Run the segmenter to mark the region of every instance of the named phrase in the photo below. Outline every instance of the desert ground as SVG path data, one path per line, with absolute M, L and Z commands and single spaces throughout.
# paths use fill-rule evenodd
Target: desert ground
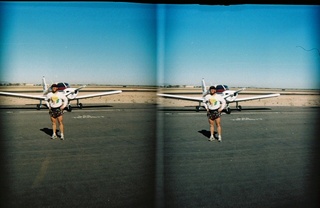
M 194 106 L 199 105 L 195 102 L 163 98 L 157 96 L 157 93 L 163 93 L 182 94 L 185 96 L 192 96 L 197 97 L 201 96 L 201 88 L 167 88 L 145 87 L 129 87 L 123 86 L 119 87 L 97 86 L 91 86 L 83 89 L 79 92 L 79 95 L 92 94 L 98 92 L 114 90 L 122 90 L 122 93 L 108 96 L 104 96 L 80 100 L 81 103 L 86 104 L 101 104 L 124 103 L 133 103 L 156 104 L 163 107 L 178 106 Z M 280 93 L 279 97 L 257 100 L 242 102 L 241 106 L 301 106 L 305 107 L 310 106 L 320 106 L 320 91 L 316 90 L 303 90 L 281 89 L 258 89 L 250 88 L 239 93 L 238 98 L 255 96 L 272 93 Z M 23 93 L 33 95 L 42 95 L 42 91 L 40 86 L 1 86 L 0 91 L 5 92 Z M 30 99 L 5 96 L 0 96 L 0 105 L 26 105 L 39 104 L 39 101 Z M 71 104 L 75 105 L 75 100 Z

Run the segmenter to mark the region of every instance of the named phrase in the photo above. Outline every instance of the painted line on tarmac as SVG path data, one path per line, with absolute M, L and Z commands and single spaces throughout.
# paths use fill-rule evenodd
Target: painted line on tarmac
M 91 119 L 104 118 L 104 116 L 99 116 L 85 115 L 79 115 L 72 118 L 77 119 Z
M 240 118 L 230 119 L 232 121 L 260 121 L 264 119 L 260 118 L 253 118 L 244 117 Z

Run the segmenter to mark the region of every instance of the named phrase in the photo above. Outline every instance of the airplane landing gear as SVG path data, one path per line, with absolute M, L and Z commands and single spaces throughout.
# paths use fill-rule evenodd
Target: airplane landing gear
M 79 99 L 77 99 L 77 105 L 81 110 L 83 106 L 82 103 L 79 102 Z
M 236 104 L 236 108 L 239 112 L 240 111 L 242 110 L 242 106 L 237 104 L 239 103 L 237 101 Z
M 231 113 L 231 110 L 229 106 L 227 106 L 226 109 L 226 113 L 229 114 Z
M 67 111 L 70 112 L 72 111 L 72 107 L 69 103 L 66 108 Z M 78 99 L 77 102 L 77 108 L 78 106 L 81 110 L 83 106 L 81 102 L 80 104 Z
M 68 112 L 71 112 L 72 111 L 72 107 L 69 103 L 67 106 L 68 107 L 66 107 Z
M 196 106 L 196 112 L 199 112 L 201 107 L 205 107 L 201 105 L 203 103 L 201 102 L 200 101 L 198 106 Z
M 36 105 L 37 110 L 40 110 L 42 105 L 42 100 L 40 100 L 40 103 Z

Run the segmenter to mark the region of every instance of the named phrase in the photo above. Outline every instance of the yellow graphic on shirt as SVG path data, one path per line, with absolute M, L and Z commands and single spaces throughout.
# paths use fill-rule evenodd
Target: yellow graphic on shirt
M 214 106 L 218 104 L 218 101 L 214 98 L 210 98 L 209 101 L 210 105 Z
M 56 104 L 59 103 L 59 97 L 57 96 L 52 96 L 51 99 L 52 102 Z

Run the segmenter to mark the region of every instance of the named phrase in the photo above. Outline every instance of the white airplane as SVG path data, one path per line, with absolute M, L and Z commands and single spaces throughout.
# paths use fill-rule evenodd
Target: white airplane
M 236 107 L 240 112 L 242 108 L 238 103 L 240 102 L 252 100 L 262 99 L 280 96 L 280 94 L 271 94 L 258 96 L 243 98 L 237 98 L 239 92 L 243 91 L 245 88 L 240 89 L 236 91 L 230 90 L 229 89 L 227 85 L 215 85 L 216 89 L 216 93 L 221 95 L 226 101 L 226 105 L 225 110 L 227 114 L 231 114 L 230 103 L 236 103 Z M 192 101 L 198 102 L 199 104 L 200 105 L 196 106 L 196 110 L 199 111 L 200 107 L 204 107 L 204 96 L 208 94 L 209 94 L 209 90 L 207 90 L 204 79 L 202 79 L 201 88 L 202 86 L 202 97 L 193 97 L 177 95 L 167 94 L 157 94 L 158 96 L 166 98 L 177 99 Z
M 70 101 L 76 100 L 77 101 L 77 105 L 80 109 L 84 106 L 79 101 L 80 99 L 84 99 L 89 98 L 103 96 L 121 93 L 122 92 L 121 90 L 117 90 L 99 93 L 86 95 L 78 96 L 79 90 L 87 86 L 85 85 L 84 85 L 78 88 L 71 88 L 68 83 L 63 82 L 57 83 L 56 84 L 58 85 L 58 89 L 59 91 L 64 92 L 65 96 L 68 98 L 67 111 L 71 112 L 72 108 L 70 104 Z M 0 92 L 0 95 L 7 96 L 17 97 L 22 98 L 26 98 L 38 100 L 40 101 L 40 104 L 37 104 L 37 110 L 40 110 L 42 105 L 42 101 L 44 101 L 46 97 L 46 93 L 47 94 L 51 91 L 51 87 L 50 87 L 46 84 L 45 77 L 42 78 L 43 94 L 41 95 L 32 95 L 16 93 L 6 92 Z

